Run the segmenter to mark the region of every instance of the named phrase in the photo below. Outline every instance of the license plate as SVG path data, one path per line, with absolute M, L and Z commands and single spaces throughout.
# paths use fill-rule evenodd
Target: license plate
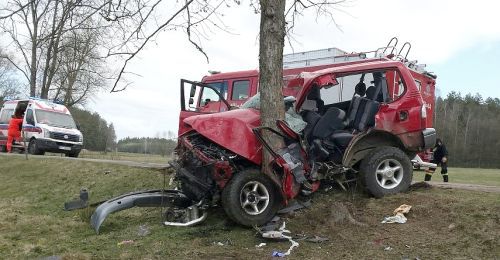
M 70 151 L 71 149 L 71 147 L 61 146 L 59 146 L 59 149 L 64 150 Z

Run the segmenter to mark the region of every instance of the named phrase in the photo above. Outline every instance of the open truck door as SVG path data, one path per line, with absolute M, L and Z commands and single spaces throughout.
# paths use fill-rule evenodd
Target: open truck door
M 227 87 L 223 84 L 208 84 L 181 79 L 180 92 L 181 90 L 181 108 L 179 122 L 179 129 L 178 134 L 179 136 L 188 130 L 182 121 L 186 118 L 196 115 L 213 113 L 227 111 L 231 109 L 231 107 L 224 96 L 227 92 Z

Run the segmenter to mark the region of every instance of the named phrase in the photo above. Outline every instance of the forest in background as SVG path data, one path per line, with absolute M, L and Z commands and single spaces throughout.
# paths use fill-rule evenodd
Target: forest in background
M 455 167 L 499 168 L 500 166 L 500 99 L 490 97 L 485 99 L 479 94 L 468 94 L 464 96 L 457 92 L 452 91 L 444 98 L 438 97 L 435 104 L 434 115 L 434 127 L 436 128 L 438 135 L 443 141 L 447 148 L 449 153 L 449 165 Z

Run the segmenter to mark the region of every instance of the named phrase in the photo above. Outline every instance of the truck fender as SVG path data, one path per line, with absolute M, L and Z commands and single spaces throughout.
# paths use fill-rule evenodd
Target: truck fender
M 354 137 L 349 144 L 345 152 L 343 157 L 342 162 L 344 166 L 351 167 L 355 165 L 363 159 L 365 155 L 375 148 L 382 146 L 391 146 L 396 147 L 407 153 L 405 147 L 399 138 L 391 133 L 386 131 L 376 130 L 370 130 Z
M 193 201 L 188 198 L 185 194 L 178 190 L 147 190 L 145 191 L 141 191 L 124 194 L 106 201 L 98 206 L 91 217 L 91 226 L 93 227 L 97 234 L 99 234 L 99 228 L 109 214 L 134 207 L 153 207 L 172 206 L 180 208 L 186 208 L 192 205 Z

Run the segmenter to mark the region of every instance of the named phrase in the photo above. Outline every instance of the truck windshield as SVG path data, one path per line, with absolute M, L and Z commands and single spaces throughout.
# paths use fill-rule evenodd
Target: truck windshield
M 35 113 L 37 122 L 42 124 L 46 124 L 51 126 L 67 128 L 73 129 L 76 128 L 76 124 L 71 116 L 67 114 L 54 112 L 41 110 L 36 110 Z

